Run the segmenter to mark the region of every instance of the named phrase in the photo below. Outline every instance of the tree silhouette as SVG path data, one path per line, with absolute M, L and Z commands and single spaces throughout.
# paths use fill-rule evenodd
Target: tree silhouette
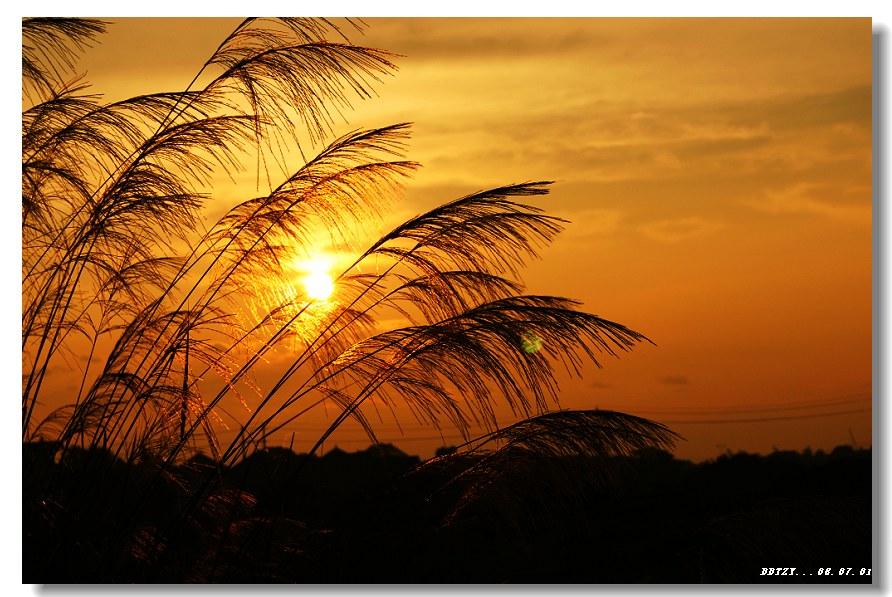
M 332 140 L 334 118 L 395 68 L 391 52 L 352 45 L 344 31 L 361 29 L 362 23 L 295 18 L 245 18 L 221 44 L 183 91 L 152 93 L 105 104 L 74 71 L 78 54 L 104 31 L 107 23 L 93 19 L 37 18 L 23 20 L 22 211 L 22 440 L 54 442 L 55 460 L 63 463 L 74 451 L 101 452 L 126 463 L 156 462 L 160 477 L 200 449 L 209 449 L 220 464 L 230 465 L 320 403 L 335 405 L 337 414 L 313 446 L 311 454 L 347 419 L 359 421 L 373 443 L 377 441 L 366 408 L 408 409 L 420 424 L 455 426 L 468 441 L 472 423 L 497 433 L 496 405 L 507 404 L 515 415 L 528 419 L 558 409 L 556 366 L 578 374 L 583 363 L 627 351 L 647 338 L 625 326 L 579 310 L 572 299 L 525 295 L 516 275 L 526 262 L 567 223 L 528 202 L 548 192 L 549 181 L 525 182 L 470 194 L 404 222 L 370 245 L 336 275 L 331 300 L 316 299 L 296 284 L 289 263 L 313 255 L 316 231 L 322 230 L 333 246 L 356 245 L 356 228 L 381 219 L 394 193 L 418 165 L 404 156 L 410 126 L 405 123 L 354 131 Z M 551 448 L 563 441 L 571 452 L 609 444 L 666 447 L 672 435 L 659 425 L 613 415 L 595 436 L 589 432 L 609 415 L 589 411 L 550 419 L 531 419 L 524 430 L 547 426 Z M 241 201 L 208 226 L 213 177 L 253 166 L 269 192 Z M 85 358 L 79 390 L 63 406 L 46 412 L 46 379 L 52 367 Z M 269 387 L 257 387 L 251 375 L 277 350 L 290 356 Z M 313 151 L 276 184 L 272 172 Z M 234 439 L 221 444 L 217 433 L 223 423 L 235 427 Z M 256 395 L 254 408 L 233 412 L 233 397 L 247 406 L 247 392 Z M 208 505 L 207 492 L 194 490 L 187 503 Z M 383 327 L 396 314 L 404 318 L 404 326 Z M 83 479 L 68 491 L 92 491 Z

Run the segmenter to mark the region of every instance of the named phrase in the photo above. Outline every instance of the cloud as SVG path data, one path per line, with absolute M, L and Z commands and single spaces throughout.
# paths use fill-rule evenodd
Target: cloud
M 672 123 L 682 123 L 686 126 L 698 127 L 720 124 L 728 130 L 774 132 L 790 130 L 817 129 L 844 123 L 855 125 L 869 130 L 871 126 L 871 85 L 857 85 L 836 90 L 817 93 L 786 92 L 781 95 L 740 101 L 711 100 L 707 98 L 698 102 L 676 105 L 652 106 L 639 114 L 637 120 L 650 120 L 656 118 Z
M 612 389 L 613 385 L 595 381 L 588 383 L 588 387 L 600 390 Z
M 681 375 L 667 375 L 660 378 L 659 381 L 660 383 L 668 385 L 690 385 L 691 381 L 687 376 Z
M 724 224 L 718 221 L 709 220 L 699 217 L 686 217 L 652 222 L 641 225 L 639 229 L 643 234 L 652 240 L 662 243 L 672 244 L 711 234 L 723 228 Z
M 363 43 L 401 53 L 399 74 L 382 87 L 382 101 L 357 103 L 356 122 L 414 121 L 411 157 L 426 166 L 415 178 L 420 184 L 461 184 L 474 190 L 521 180 L 552 179 L 593 183 L 720 179 L 750 185 L 769 176 L 777 179 L 814 168 L 825 174 L 829 166 L 858 160 L 870 167 L 871 90 L 869 72 L 856 57 L 869 58 L 869 27 L 844 21 L 828 23 L 784 22 L 616 21 L 597 19 L 372 19 Z M 808 39 L 822 38 L 833 31 L 833 44 L 818 44 Z M 839 66 L 829 74 L 820 64 Z M 796 35 L 782 35 L 789 26 Z M 775 30 L 767 39 L 766 26 Z
M 372 46 L 379 39 L 387 41 L 385 46 L 414 60 L 470 61 L 479 62 L 481 57 L 514 60 L 529 56 L 556 55 L 563 56 L 594 47 L 602 47 L 609 42 L 609 31 L 592 29 L 598 22 L 584 19 L 555 19 L 501 18 L 496 21 L 485 18 L 429 18 L 418 17 L 401 19 L 379 18 L 364 18 L 369 26 L 366 36 L 372 38 Z
M 590 208 L 571 211 L 560 211 L 555 213 L 555 216 L 568 220 L 567 229 L 567 234 L 577 238 L 583 237 L 602 236 L 612 234 L 617 231 L 623 215 L 621 211 L 616 209 L 607 209 Z
M 864 186 L 844 186 L 837 184 L 800 183 L 777 190 L 768 190 L 759 198 L 744 200 L 743 204 L 753 209 L 773 215 L 796 214 L 810 214 L 851 223 L 866 223 L 870 225 L 872 212 L 871 197 L 871 188 Z
M 571 81 L 562 83 L 573 95 L 554 97 L 540 86 L 505 96 L 502 91 L 490 90 L 488 104 L 476 96 L 473 102 L 450 103 L 455 117 L 419 126 L 429 138 L 430 157 L 421 160 L 439 169 L 474 174 L 491 172 L 493 163 L 514 176 L 525 176 L 532 164 L 551 177 L 571 180 L 632 180 L 672 178 L 700 178 L 713 172 L 734 178 L 744 173 L 756 175 L 791 173 L 851 160 L 870 165 L 869 140 L 871 121 L 870 86 L 857 86 L 824 93 L 790 93 L 745 101 L 702 96 L 687 102 L 644 96 L 630 102 Z M 480 119 L 486 124 L 469 134 L 468 119 Z M 444 101 L 456 93 L 445 87 L 437 96 Z M 437 84 L 454 86 L 449 79 L 438 79 Z M 557 82 L 543 86 L 546 90 L 555 88 Z

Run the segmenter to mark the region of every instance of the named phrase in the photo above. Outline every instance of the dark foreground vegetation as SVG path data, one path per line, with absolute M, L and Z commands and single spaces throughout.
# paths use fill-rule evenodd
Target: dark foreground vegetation
M 651 340 L 625 325 L 582 310 L 579 302 L 558 296 L 527 294 L 519 273 L 568 223 L 540 205 L 551 182 L 521 181 L 448 199 L 380 235 L 401 188 L 419 165 L 407 157 L 408 122 L 339 132 L 341 116 L 396 68 L 394 53 L 349 42 L 362 22 L 248 17 L 235 26 L 188 83 L 107 104 L 84 80 L 77 59 L 111 24 L 98 19 L 42 18 L 22 19 L 22 332 L 23 582 L 28 583 L 640 583 L 867 582 L 871 556 L 870 454 L 853 450 L 822 454 L 733 455 L 700 466 L 674 460 L 668 451 L 679 436 L 659 423 L 616 412 L 562 410 L 557 376 L 578 375 Z M 357 454 L 315 453 L 348 418 L 358 422 L 377 446 L 372 420 L 407 409 L 421 425 L 456 428 L 468 444 L 423 464 L 387 445 Z M 307 455 L 258 449 L 320 404 L 336 413 Z M 330 249 L 348 257 L 331 272 L 328 298 L 299 286 L 303 269 Z M 235 204 L 218 196 L 215 180 L 254 171 L 254 185 L 240 186 Z M 502 428 L 495 413 L 507 408 L 521 421 Z M 76 371 L 74 388 L 61 383 L 54 372 Z M 761 575 L 762 570 L 793 568 L 800 576 Z M 488 434 L 472 439 L 468 431 L 479 424 Z M 265 388 L 255 383 L 267 363 Z M 220 429 L 236 431 L 221 442 Z
M 538 457 L 528 449 L 502 450 L 490 455 L 447 453 L 425 463 L 386 443 L 354 454 L 335 449 L 320 457 L 308 457 L 280 447 L 257 451 L 234 466 L 224 467 L 201 455 L 163 474 L 160 463 L 125 464 L 102 450 L 69 450 L 63 461 L 54 462 L 54 444 L 24 444 L 23 583 L 542 583 L 869 583 L 871 562 L 871 451 L 841 446 L 830 452 L 731 453 L 701 464 L 678 460 L 662 449 L 643 449 L 629 457 Z M 794 575 L 762 575 L 763 568 L 795 568 Z

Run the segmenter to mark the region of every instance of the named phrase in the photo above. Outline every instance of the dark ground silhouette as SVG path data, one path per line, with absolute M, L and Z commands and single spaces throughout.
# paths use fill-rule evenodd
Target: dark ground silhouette
M 71 451 L 57 463 L 52 443 L 24 444 L 23 582 L 28 583 L 486 583 L 870 583 L 872 510 L 871 450 L 841 446 L 830 452 L 777 452 L 764 456 L 738 452 L 696 465 L 659 450 L 641 451 L 631 458 L 544 458 L 519 450 L 497 459 L 448 453 L 425 464 L 387 444 L 351 454 L 335 449 L 321 457 L 307 457 L 280 447 L 257 452 L 231 468 L 222 468 L 203 455 L 167 473 L 154 461 L 127 464 L 102 451 Z M 791 575 L 763 574 L 763 569 L 796 568 Z

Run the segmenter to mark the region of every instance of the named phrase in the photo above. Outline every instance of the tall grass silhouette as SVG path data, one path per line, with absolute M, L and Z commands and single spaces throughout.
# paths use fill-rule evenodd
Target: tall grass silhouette
M 309 452 L 313 454 L 348 418 L 358 422 L 374 443 L 377 439 L 368 409 L 408 413 L 423 425 L 453 425 L 469 442 L 474 425 L 498 434 L 497 407 L 504 405 L 523 420 L 527 441 L 540 428 L 551 446 L 564 445 L 572 452 L 603 451 L 606 444 L 667 446 L 673 434 L 655 423 L 611 413 L 596 433 L 599 411 L 565 412 L 561 420 L 540 416 L 559 408 L 556 380 L 559 367 L 578 375 L 583 364 L 626 351 L 649 339 L 625 326 L 579 310 L 578 302 L 558 297 L 525 295 L 517 274 L 567 224 L 531 202 L 549 191 L 549 181 L 525 182 L 469 194 L 402 223 L 362 250 L 334 276 L 334 294 L 328 300 L 313 296 L 296 281 L 291 263 L 314 256 L 319 230 L 332 246 L 356 246 L 385 214 L 395 193 L 419 165 L 405 157 L 409 123 L 354 131 L 334 138 L 334 120 L 395 69 L 393 53 L 351 44 L 347 32 L 361 31 L 362 23 L 292 18 L 246 18 L 227 36 L 185 89 L 104 103 L 76 73 L 77 55 L 104 31 L 107 23 L 93 19 L 36 18 L 23 20 L 22 205 L 22 426 L 27 480 L 37 467 L 89 458 L 106 477 L 118 467 L 153 463 L 153 479 L 169 479 L 174 468 L 204 450 L 221 466 L 232 464 L 321 404 L 335 412 Z M 75 495 L 89 503 L 99 491 L 86 474 L 65 481 L 56 476 L 26 484 L 26 506 L 49 530 L 50 560 L 63 560 L 89 524 L 81 517 L 58 523 Z M 251 168 L 269 191 L 243 200 L 209 224 L 214 176 Z M 207 482 L 182 488 L 171 520 L 196 520 L 197 512 L 223 519 L 249 497 L 213 494 Z M 139 561 L 173 548 L 173 538 L 130 525 L 123 514 L 110 532 L 127 536 L 128 553 Z M 81 380 L 70 396 L 47 395 L 52 368 L 82 366 Z M 274 383 L 259 386 L 254 371 L 281 361 Z M 148 500 L 123 493 L 103 499 Z

